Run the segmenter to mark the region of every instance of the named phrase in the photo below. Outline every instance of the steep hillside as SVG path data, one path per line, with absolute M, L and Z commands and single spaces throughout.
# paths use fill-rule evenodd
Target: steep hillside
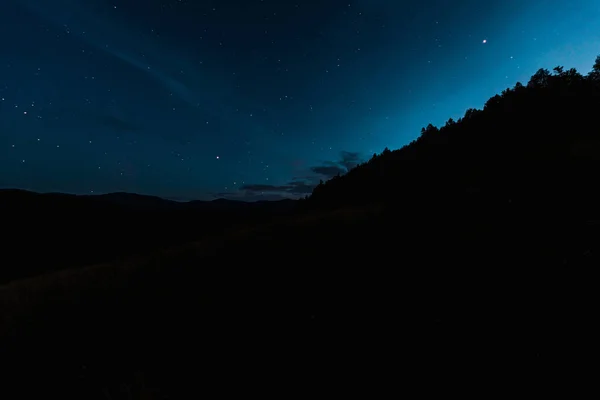
M 436 206 L 443 207 L 442 203 L 474 193 L 498 200 L 515 202 L 528 201 L 539 202 L 542 198 L 548 204 L 556 205 L 577 198 L 577 204 L 591 210 L 600 193 L 596 177 L 600 170 L 600 130 L 596 114 L 600 107 L 600 56 L 591 73 L 584 77 L 574 69 L 566 70 L 558 66 L 551 72 L 541 68 L 525 86 L 519 83 L 488 100 L 482 110 L 469 109 L 459 121 L 449 120 L 441 129 L 430 125 L 422 129 L 420 137 L 399 150 L 393 151 L 386 150 L 344 176 L 333 179 L 316 188 L 308 202 L 314 207 L 335 207 L 352 204 L 356 205 L 383 201 L 391 204 L 413 206 L 435 199 Z

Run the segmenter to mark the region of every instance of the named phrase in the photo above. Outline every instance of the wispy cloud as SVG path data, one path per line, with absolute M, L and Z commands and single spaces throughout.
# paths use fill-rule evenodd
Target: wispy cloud
M 200 75 L 198 68 L 183 56 L 169 47 L 159 42 L 156 37 L 150 37 L 148 33 L 142 32 L 117 20 L 99 12 L 91 1 L 69 0 L 48 1 L 44 0 L 17 0 L 20 4 L 44 20 L 49 22 L 62 29 L 67 29 L 86 43 L 119 59 L 136 69 L 146 74 L 182 100 L 194 106 L 209 98 L 207 94 L 209 82 Z M 218 93 L 210 92 L 213 99 Z M 211 91 L 217 87 L 213 83 Z M 220 85 L 221 89 L 225 89 L 225 85 Z

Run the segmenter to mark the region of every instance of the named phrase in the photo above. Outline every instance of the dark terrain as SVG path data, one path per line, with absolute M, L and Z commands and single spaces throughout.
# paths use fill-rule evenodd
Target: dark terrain
M 369 396 L 388 384 L 406 392 L 407 385 L 451 394 L 450 384 L 469 387 L 494 379 L 513 384 L 532 381 L 539 375 L 576 370 L 582 380 L 592 376 L 591 364 L 597 354 L 597 269 L 600 259 L 600 130 L 597 115 L 600 105 L 600 57 L 587 77 L 572 70 L 538 71 L 527 85 L 518 85 L 489 100 L 482 110 L 468 110 L 464 117 L 443 127 L 425 127 L 419 139 L 397 151 L 385 151 L 346 174 L 318 186 L 310 197 L 293 203 L 247 205 L 208 214 L 184 207 L 160 211 L 162 200 L 142 198 L 117 202 L 17 193 L 3 210 L 9 225 L 3 267 L 5 281 L 63 268 L 95 263 L 122 257 L 120 261 L 76 268 L 11 282 L 0 289 L 2 361 L 12 373 L 5 378 L 24 399 L 35 391 L 67 398 L 190 398 L 215 393 L 295 393 L 342 381 L 347 389 L 376 377 L 379 382 L 369 387 Z M 66 214 L 76 216 L 75 221 L 62 226 Z
M 263 222 L 277 216 L 289 214 L 295 206 L 295 202 L 291 200 L 252 203 L 220 199 L 212 201 L 175 202 L 156 197 L 124 193 L 116 193 L 94 196 L 79 196 L 63 194 L 41 194 L 19 190 L 0 190 L 0 209 L 4 213 L 3 230 L 11 233 L 3 239 L 3 258 L 10 261 L 0 269 L 0 284 L 16 279 L 33 276 L 52 271 L 110 261 L 139 254 L 176 244 L 218 234 L 241 225 Z

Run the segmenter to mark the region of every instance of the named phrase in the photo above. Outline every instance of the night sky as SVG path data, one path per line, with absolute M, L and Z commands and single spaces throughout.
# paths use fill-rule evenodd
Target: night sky
M 600 1 L 514 0 L 492 1 L 470 0 L 344 0 L 300 1 L 284 0 L 2 0 L 0 6 L 0 185 L 44 192 L 56 191 L 83 194 L 128 191 L 181 200 L 227 198 L 249 200 L 305 196 L 318 181 L 344 171 L 387 147 L 397 149 L 417 137 L 422 127 L 462 116 L 467 108 L 481 108 L 488 98 L 519 81 L 526 83 L 537 68 L 563 65 L 587 74 L 600 50 Z

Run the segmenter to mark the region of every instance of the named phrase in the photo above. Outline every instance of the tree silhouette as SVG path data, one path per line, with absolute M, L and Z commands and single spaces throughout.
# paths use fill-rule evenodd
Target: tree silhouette
M 557 75 L 561 76 L 564 72 L 564 67 L 562 66 L 558 66 L 553 69 L 553 70 Z
M 588 77 L 592 80 L 596 82 L 600 82 L 600 57 L 599 55 L 596 59 L 592 69 L 588 75 Z
M 532 76 L 528 84 L 528 87 L 533 88 L 539 88 L 546 87 L 548 84 L 551 75 L 549 71 L 547 69 L 541 68 Z
M 491 193 L 502 198 L 509 196 L 514 204 L 520 196 L 538 197 L 542 201 L 567 201 L 573 190 L 589 190 L 588 203 L 595 197 L 600 203 L 600 195 L 592 195 L 600 167 L 589 164 L 590 160 L 600 160 L 600 152 L 585 151 L 586 165 L 581 157 L 582 149 L 591 149 L 590 141 L 600 141 L 600 133 L 591 127 L 598 125 L 595 116 L 600 106 L 600 55 L 591 72 L 585 77 L 575 70 L 557 66 L 552 71 L 542 68 L 533 75 L 526 86 L 519 82 L 486 101 L 482 110 L 468 109 L 457 122 L 450 118 L 441 129 L 430 124 L 422 128 L 419 137 L 400 149 L 376 154 L 367 162 L 351 170 L 345 175 L 318 186 L 308 200 L 312 207 L 335 207 L 376 203 L 422 207 L 434 199 L 460 198 L 465 192 Z M 584 185 L 578 186 L 577 182 L 588 182 Z

